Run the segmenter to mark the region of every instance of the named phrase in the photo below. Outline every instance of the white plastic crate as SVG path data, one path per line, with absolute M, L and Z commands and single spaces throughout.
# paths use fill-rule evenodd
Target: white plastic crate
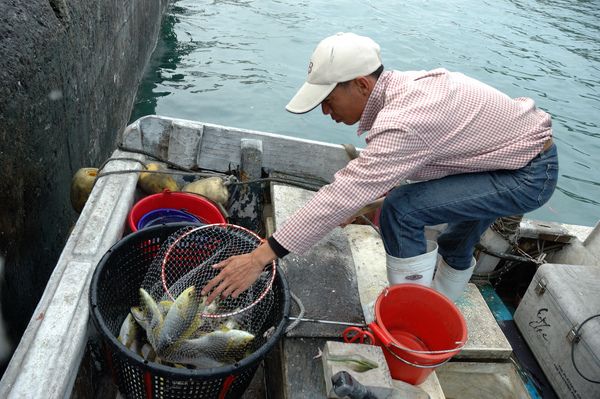
M 600 266 L 583 266 L 552 264 L 545 264 L 538 269 L 523 299 L 520 303 L 514 315 L 515 322 L 545 374 L 559 397 L 563 399 L 572 398 L 584 399 L 600 397 L 600 384 L 586 380 L 600 381 L 600 317 L 593 317 L 600 313 Z M 573 340 L 579 328 L 578 339 Z

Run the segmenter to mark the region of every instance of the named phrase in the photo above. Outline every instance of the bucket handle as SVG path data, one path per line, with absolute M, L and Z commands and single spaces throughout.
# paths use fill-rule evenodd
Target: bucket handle
M 450 357 L 446 359 L 442 362 L 438 364 L 432 365 L 421 365 L 413 363 L 410 362 L 400 357 L 386 346 L 385 345 L 385 349 L 396 358 L 401 361 L 411 366 L 413 366 L 419 368 L 436 368 L 444 364 L 449 361 L 452 358 Z M 400 348 L 403 349 L 405 348 Z M 419 352 L 422 353 L 424 352 Z
M 393 346 L 399 349 L 409 352 L 421 354 L 440 354 L 444 353 L 457 352 L 463 349 L 466 343 L 460 342 L 456 342 L 456 344 L 460 344 L 460 346 L 454 349 L 443 350 L 435 351 L 421 351 L 405 348 L 394 343 L 388 335 L 384 333 L 382 329 L 374 322 L 369 323 L 369 327 L 375 335 L 389 351 L 389 346 Z
M 388 347 L 392 344 L 391 340 L 388 335 L 384 333 L 381 329 L 376 323 L 377 322 L 370 322 L 369 327 L 378 339 L 382 342 L 383 346 Z

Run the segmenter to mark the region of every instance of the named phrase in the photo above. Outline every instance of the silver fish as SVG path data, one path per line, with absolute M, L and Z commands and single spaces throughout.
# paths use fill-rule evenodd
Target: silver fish
M 149 293 L 142 288 L 140 288 L 141 299 L 144 310 L 144 319 L 147 321 L 145 330 L 146 330 L 149 341 L 153 344 L 158 340 L 164 320 L 163 314 L 157 304 Z
M 149 326 L 152 321 L 152 314 L 147 310 L 148 308 L 141 305 L 139 306 L 130 307 L 130 311 L 135 320 L 144 330 L 148 331 Z M 163 318 L 163 320 L 173 303 L 172 301 L 162 301 L 157 304 L 156 308 Z
M 134 319 L 137 323 L 139 325 L 145 330 L 147 331 L 149 326 L 150 320 L 148 317 L 148 312 L 146 312 L 146 309 L 142 306 L 135 306 L 130 308 L 130 313 Z
M 156 353 L 154 349 L 150 343 L 146 342 L 141 348 L 140 351 L 140 355 L 146 360 L 151 361 L 155 361 L 156 359 Z
M 212 318 L 204 316 L 199 324 L 197 329 L 189 336 L 189 339 L 194 339 L 206 334 L 223 328 L 224 327 L 230 330 L 237 330 L 242 329 L 236 317 L 218 318 Z M 201 314 L 215 314 L 213 313 L 207 313 L 205 312 Z
M 140 334 L 139 328 L 138 324 L 131 313 L 128 313 L 121 326 L 119 335 L 117 339 L 127 347 L 127 348 L 131 348 L 133 343 Z
M 233 363 L 243 358 L 245 354 L 255 338 L 254 334 L 241 330 L 232 330 L 223 326 L 218 330 L 207 333 L 198 338 L 184 340 L 178 348 L 172 353 L 165 360 L 173 362 L 192 365 L 199 368 L 216 367 L 229 363 Z
M 163 316 L 157 304 L 149 293 L 142 288 L 140 288 L 140 292 L 142 304 L 144 306 L 147 313 L 147 317 L 152 321 L 155 317 L 158 321 L 161 325 L 163 321 Z
M 174 302 L 173 301 L 163 300 L 157 304 L 158 309 L 161 313 L 163 315 L 163 319 L 165 317 L 172 306 Z
M 170 308 L 162 324 L 157 342 L 155 347 L 157 354 L 165 360 L 169 353 L 174 350 L 197 329 L 201 319 L 198 315 L 198 309 L 201 303 L 201 298 L 197 295 L 197 291 L 193 285 L 181 293 Z

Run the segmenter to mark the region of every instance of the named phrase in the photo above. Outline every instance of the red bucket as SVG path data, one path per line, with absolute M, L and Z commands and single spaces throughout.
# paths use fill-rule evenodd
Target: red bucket
M 460 351 L 467 340 L 467 328 L 465 320 L 458 308 L 447 298 L 431 288 L 415 284 L 400 284 L 386 288 L 378 298 L 375 307 L 375 321 L 369 325 L 383 350 L 393 379 L 400 380 L 415 385 L 422 384 L 434 370 Z
M 219 209 L 209 200 L 200 196 L 192 194 L 177 192 L 172 192 L 167 189 L 162 193 L 150 195 L 142 199 L 135 204 L 130 211 L 128 220 L 129 226 L 133 232 L 137 231 L 137 226 L 140 219 L 149 212 L 159 209 L 175 209 L 179 210 L 184 209 L 191 214 L 195 216 L 202 222 L 207 224 L 226 223 L 226 221 Z

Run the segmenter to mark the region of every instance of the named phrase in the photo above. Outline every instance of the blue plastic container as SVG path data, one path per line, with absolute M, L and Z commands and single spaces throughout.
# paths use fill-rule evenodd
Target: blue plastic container
M 197 223 L 202 223 L 198 218 L 191 214 L 182 210 L 166 208 L 161 208 L 149 212 L 143 215 L 138 222 L 137 227 L 138 231 L 143 228 L 162 224 L 182 222 Z

